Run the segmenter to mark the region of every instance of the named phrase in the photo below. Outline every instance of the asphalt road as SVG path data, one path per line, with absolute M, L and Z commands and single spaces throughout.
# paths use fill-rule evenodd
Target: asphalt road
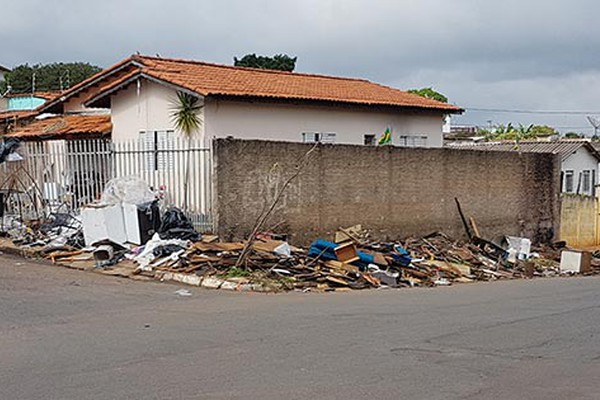
M 600 399 L 600 278 L 547 279 L 462 285 L 447 288 L 390 290 L 327 294 L 291 294 L 274 295 L 219 292 L 191 288 L 192 297 L 178 297 L 176 285 L 140 282 L 26 262 L 16 258 L 0 256 L 0 399 L 372 399 Z

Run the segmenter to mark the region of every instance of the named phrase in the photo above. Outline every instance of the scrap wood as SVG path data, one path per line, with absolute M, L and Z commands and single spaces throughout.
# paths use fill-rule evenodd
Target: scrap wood
M 346 263 L 334 260 L 329 260 L 323 263 L 326 267 L 336 270 L 344 270 L 344 271 L 357 273 L 359 272 L 359 268 L 351 264 Z
M 335 277 L 330 275 L 326 277 L 325 276 L 325 280 L 339 285 L 348 286 L 349 282 L 338 277 Z
M 379 287 L 381 285 L 381 281 L 377 278 L 368 273 L 365 273 L 361 274 L 361 277 L 370 284 L 375 287 Z
M 50 253 L 45 257 L 53 259 L 59 258 L 72 257 L 78 255 L 84 254 L 83 250 L 76 250 L 74 251 L 54 251 Z
M 334 242 L 340 244 L 348 241 L 352 241 L 359 245 L 364 244 L 365 240 L 364 236 L 367 236 L 363 230 L 361 225 L 357 225 L 347 228 L 339 227 L 335 234 Z

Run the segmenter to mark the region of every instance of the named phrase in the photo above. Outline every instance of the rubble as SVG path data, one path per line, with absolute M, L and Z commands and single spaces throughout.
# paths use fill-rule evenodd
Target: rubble
M 317 239 L 306 249 L 293 246 L 284 235 L 271 232 L 257 232 L 251 241 L 223 242 L 216 235 L 199 234 L 180 208 L 171 207 L 161 213 L 149 189 L 136 179 L 122 179 L 108 184 L 104 194 L 104 204 L 89 205 L 79 217 L 66 213 L 52 212 L 47 218 L 25 222 L 13 216 L 3 216 L 1 231 L 20 249 L 27 249 L 55 263 L 133 279 L 170 281 L 212 289 L 265 292 L 290 291 L 341 291 L 369 289 L 449 286 L 454 284 L 496 280 L 600 274 L 600 253 L 572 252 L 563 242 L 534 248 L 528 238 L 505 236 L 500 244 L 482 238 L 473 218 L 467 220 L 457 203 L 469 241 L 457 241 L 440 232 L 398 241 L 377 241 L 360 225 L 339 229 L 332 237 L 334 241 Z

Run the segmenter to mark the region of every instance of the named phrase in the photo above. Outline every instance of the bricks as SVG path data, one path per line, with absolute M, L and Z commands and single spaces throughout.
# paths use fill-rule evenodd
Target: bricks
M 489 238 L 506 234 L 529 237 L 534 241 L 551 240 L 558 231 L 560 170 L 558 157 L 546 154 L 477 151 L 445 149 L 419 149 L 341 145 L 323 145 L 315 152 L 311 163 L 287 190 L 267 226 L 280 224 L 277 230 L 292 234 L 292 243 L 302 245 L 318 237 L 325 237 L 341 226 L 360 224 L 370 229 L 377 239 L 397 239 L 412 235 L 423 235 L 440 229 L 453 237 L 465 234 L 453 199 L 459 197 L 466 215 L 475 218 L 482 235 Z M 218 232 L 224 239 L 246 237 L 265 202 L 272 198 L 276 188 L 291 174 L 298 159 L 310 148 L 308 144 L 220 139 L 215 142 L 217 213 Z

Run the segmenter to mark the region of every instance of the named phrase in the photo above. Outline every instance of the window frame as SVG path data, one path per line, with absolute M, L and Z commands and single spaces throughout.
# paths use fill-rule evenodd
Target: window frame
M 567 193 L 573 193 L 574 191 L 574 170 L 565 170 L 564 173 L 564 181 L 565 179 L 564 186 L 564 192 Z
M 582 173 L 582 185 L 581 183 L 582 188 L 582 192 L 587 194 L 590 193 L 591 189 L 591 171 L 589 170 L 583 170 Z
M 159 172 L 169 171 L 174 168 L 174 164 L 175 136 L 175 129 L 162 129 L 160 130 L 140 130 L 138 136 L 138 142 L 140 149 L 140 153 L 143 157 L 144 171 Z
M 337 140 L 337 133 L 333 132 L 324 132 L 309 131 L 305 132 L 302 132 L 302 137 L 303 143 L 317 143 L 315 142 L 324 143 L 335 144 Z
M 377 136 L 374 134 L 364 134 L 363 137 L 363 145 L 368 146 L 375 146 L 377 143 Z
M 398 147 L 427 147 L 428 141 L 428 135 L 398 135 Z M 421 142 L 417 143 L 417 141 L 418 140 Z

